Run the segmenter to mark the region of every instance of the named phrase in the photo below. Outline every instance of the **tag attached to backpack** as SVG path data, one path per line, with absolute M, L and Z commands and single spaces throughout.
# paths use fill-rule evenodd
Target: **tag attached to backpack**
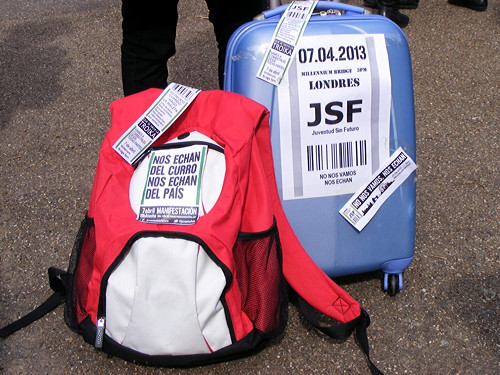
M 51 269 L 51 287 L 56 291 L 50 302 L 22 322 L 2 329 L 0 334 L 5 337 L 65 301 L 65 323 L 98 349 L 136 363 L 160 366 L 191 366 L 216 362 L 250 354 L 268 339 L 282 333 L 287 321 L 287 283 L 300 295 L 299 306 L 308 320 L 319 329 L 334 338 L 347 338 L 355 329 L 358 342 L 367 356 L 372 374 L 380 373 L 369 359 L 366 332 L 370 320 L 357 302 L 338 286 L 315 265 L 298 242 L 282 210 L 275 181 L 270 141 L 269 114 L 264 107 L 239 95 L 220 91 L 201 92 L 181 116 L 151 146 L 134 165 L 130 165 L 111 147 L 161 94 L 161 90 L 152 89 L 116 101 L 111 105 L 112 125 L 102 145 L 87 213 L 76 239 L 67 272 Z M 317 310 L 342 323 L 336 328 L 321 326 L 315 317 Z

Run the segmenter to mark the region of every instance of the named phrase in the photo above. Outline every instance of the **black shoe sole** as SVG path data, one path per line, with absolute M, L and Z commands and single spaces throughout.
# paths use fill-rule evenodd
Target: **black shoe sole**
M 454 5 L 464 7 L 475 10 L 476 11 L 486 11 L 487 9 L 487 5 L 483 6 L 480 6 L 466 5 L 460 1 L 448 0 L 448 3 Z
M 418 2 L 417 4 L 411 5 L 401 5 L 397 8 L 400 9 L 417 9 L 418 5 Z M 379 9 L 379 7 L 377 3 L 376 2 L 370 3 L 372 2 L 366 2 L 365 0 L 364 5 L 364 6 L 376 9 Z

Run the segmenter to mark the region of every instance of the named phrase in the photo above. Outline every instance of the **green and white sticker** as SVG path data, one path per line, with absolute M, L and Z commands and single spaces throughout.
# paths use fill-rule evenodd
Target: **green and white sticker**
M 207 150 L 207 146 L 201 145 L 194 145 L 186 147 L 158 150 L 152 151 L 144 161 L 148 166 L 143 185 L 142 197 L 138 214 L 137 220 L 148 223 L 163 224 L 192 225 L 197 221 L 200 215 L 201 203 L 201 182 L 205 164 Z

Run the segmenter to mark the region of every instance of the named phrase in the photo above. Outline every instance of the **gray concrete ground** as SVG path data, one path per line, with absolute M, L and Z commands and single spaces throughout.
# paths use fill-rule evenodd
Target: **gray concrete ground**
M 417 231 L 415 260 L 405 274 L 406 288 L 393 299 L 381 292 L 378 274 L 343 279 L 339 282 L 370 312 L 373 321 L 369 331 L 374 361 L 388 374 L 500 374 L 500 303 L 498 199 L 499 51 L 499 0 L 491 1 L 487 13 L 447 5 L 446 0 L 423 1 L 417 10 L 405 11 L 412 19 L 405 30 L 412 52 L 416 102 L 418 161 Z M 0 0 L 0 152 L 1 168 L 0 193 L 0 326 L 7 323 L 33 308 L 50 294 L 45 273 L 50 265 L 66 268 L 76 231 L 86 209 L 99 147 L 109 122 L 108 105 L 122 95 L 119 61 L 120 31 L 120 0 L 37 0 Z M 164 369 L 143 367 L 98 353 L 64 325 L 62 307 L 5 340 L 0 340 L 0 373 L 17 374 L 367 374 L 365 362 L 353 339 L 339 344 L 315 332 L 300 319 L 294 307 L 290 305 L 290 320 L 284 335 L 255 356 L 227 363 L 192 369 Z M 216 89 L 216 48 L 203 0 L 181 0 L 177 55 L 171 61 L 171 80 L 202 89 Z M 350 4 L 361 5 L 361 0 L 350 0 Z

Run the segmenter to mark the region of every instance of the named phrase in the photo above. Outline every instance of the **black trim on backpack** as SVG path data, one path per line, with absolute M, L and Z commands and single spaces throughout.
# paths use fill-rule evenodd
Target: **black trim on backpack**
M 141 353 L 121 345 L 106 335 L 103 342 L 103 351 L 107 354 L 115 356 L 138 364 L 150 366 L 187 368 L 202 365 L 213 364 L 245 357 L 257 353 L 263 349 L 268 341 L 266 336 L 255 328 L 247 336 L 228 346 L 211 353 L 203 354 L 181 355 L 149 355 Z M 81 323 L 82 333 L 85 341 L 94 346 L 96 331 L 96 327 L 89 317 Z

